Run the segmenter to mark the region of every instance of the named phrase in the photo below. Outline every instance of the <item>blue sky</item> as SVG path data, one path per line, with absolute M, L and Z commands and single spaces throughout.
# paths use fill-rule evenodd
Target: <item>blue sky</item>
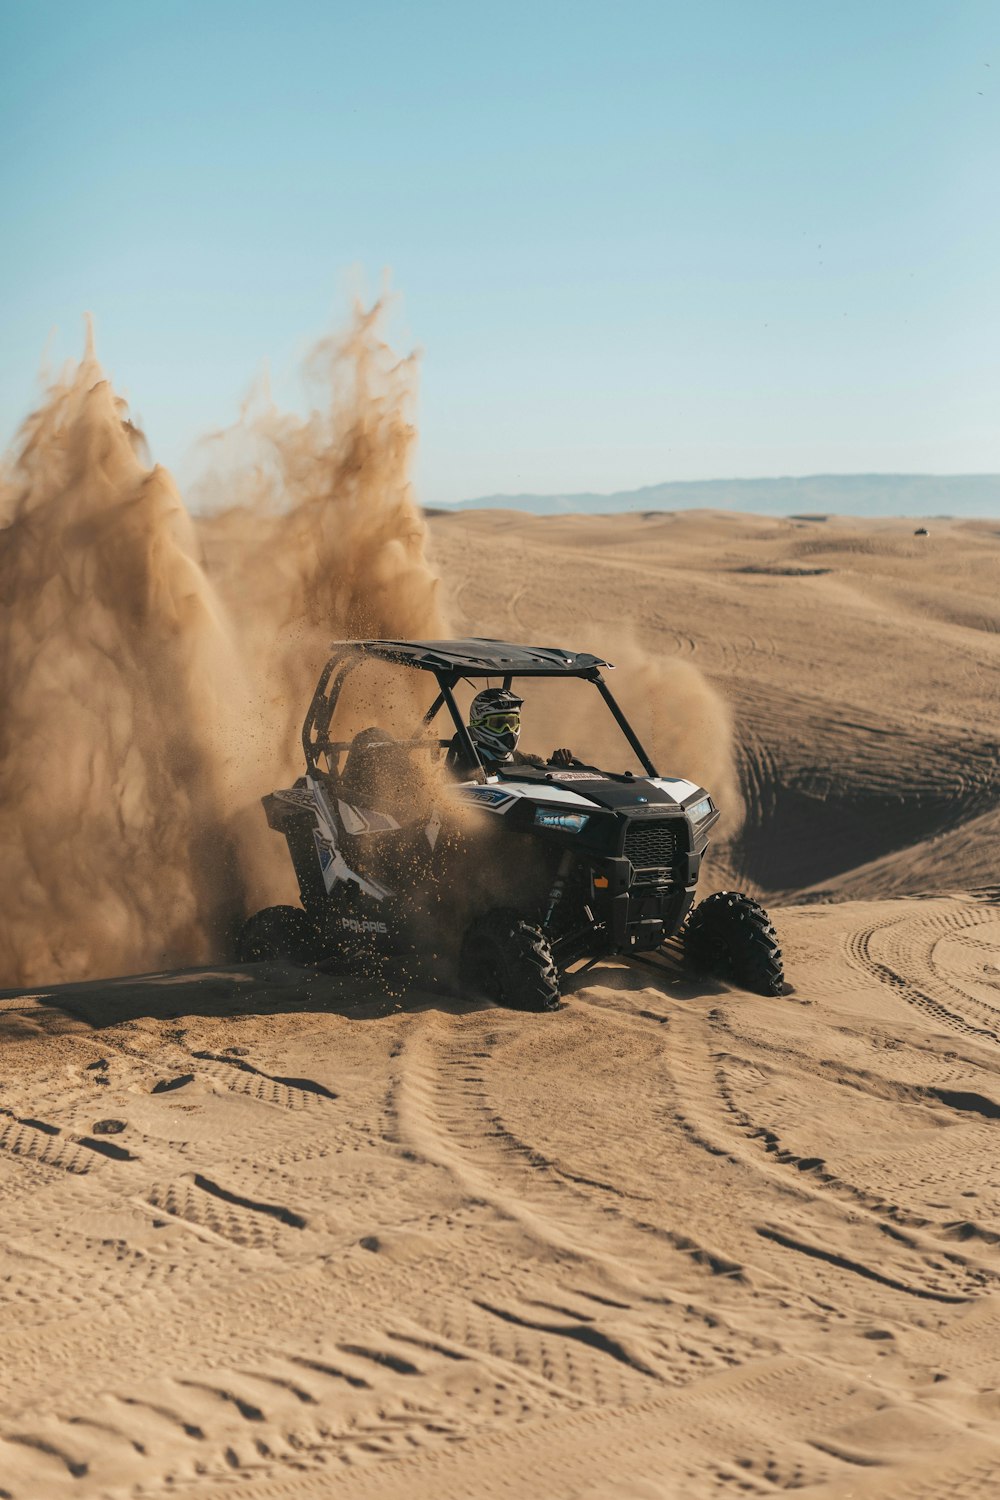
M 95 314 L 99 356 L 145 426 L 155 458 L 186 474 L 197 436 L 228 423 L 265 360 L 281 402 L 303 404 L 297 364 L 313 340 L 343 322 L 352 285 L 377 290 L 386 268 L 400 297 L 389 330 L 398 349 L 422 349 L 418 486 L 427 504 L 501 491 L 613 490 L 671 479 L 861 471 L 1000 472 L 1000 9 L 994 0 L 693 0 L 646 3 L 424 4 L 113 0 L 10 0 L 0 8 L 0 193 L 0 436 L 6 442 L 36 399 L 39 360 L 80 353 L 84 311 Z

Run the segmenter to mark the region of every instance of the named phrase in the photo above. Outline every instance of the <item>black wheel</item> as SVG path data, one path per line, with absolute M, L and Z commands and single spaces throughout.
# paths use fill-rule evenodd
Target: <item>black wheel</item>
M 307 965 L 316 957 L 317 935 L 314 925 L 302 908 L 290 906 L 276 906 L 263 909 L 253 915 L 243 924 L 236 942 L 236 956 L 238 962 L 252 962 L 286 960 L 296 964 Z
M 557 1010 L 560 1002 L 559 974 L 548 941 L 540 929 L 531 925 L 512 911 L 498 910 L 476 919 L 466 932 L 462 945 L 460 971 L 462 987 L 511 1008 L 541 1012 Z
M 681 933 L 685 954 L 695 966 L 731 980 L 742 987 L 762 995 L 778 995 L 783 992 L 784 978 L 782 955 L 777 936 L 766 910 L 752 898 L 742 893 L 722 891 L 708 897 L 691 911 Z

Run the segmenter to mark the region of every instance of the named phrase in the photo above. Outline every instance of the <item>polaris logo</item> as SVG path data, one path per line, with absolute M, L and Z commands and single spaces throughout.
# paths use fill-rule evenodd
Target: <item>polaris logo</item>
M 361 920 L 350 917 L 341 917 L 340 922 L 342 927 L 356 934 L 369 934 L 388 935 L 388 928 L 385 922 L 369 920 Z

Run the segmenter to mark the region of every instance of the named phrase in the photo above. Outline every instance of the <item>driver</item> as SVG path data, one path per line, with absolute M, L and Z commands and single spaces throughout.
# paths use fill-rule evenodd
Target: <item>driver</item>
M 547 763 L 541 757 L 517 751 L 521 725 L 520 711 L 524 700 L 505 688 L 487 688 L 476 695 L 470 709 L 469 732 L 487 774 L 494 774 L 501 765 L 526 765 L 541 766 Z M 456 734 L 449 747 L 446 762 L 447 768 L 462 779 L 473 774 L 477 768 L 470 765 L 463 749 L 460 737 Z M 570 749 L 556 749 L 547 764 L 565 768 L 577 762 Z

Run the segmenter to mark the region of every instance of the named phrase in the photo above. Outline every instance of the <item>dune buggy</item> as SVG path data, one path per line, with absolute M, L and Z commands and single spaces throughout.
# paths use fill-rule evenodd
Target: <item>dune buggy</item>
M 302 905 L 269 907 L 248 918 L 239 935 L 236 955 L 245 962 L 282 958 L 304 963 L 369 965 L 404 950 L 455 965 L 461 989 L 523 1009 L 546 1010 L 559 1006 L 561 972 L 578 960 L 617 954 L 649 953 L 680 933 L 686 958 L 761 994 L 779 994 L 783 987 L 782 957 L 765 910 L 742 892 L 717 892 L 692 909 L 700 865 L 719 813 L 708 791 L 685 779 L 660 775 L 601 675 L 610 664 L 594 655 L 480 639 L 449 641 L 368 640 L 336 643 L 317 684 L 301 733 L 306 772 L 291 786 L 262 798 L 269 826 L 286 837 Z M 484 766 L 455 697 L 459 686 L 510 685 L 527 679 L 577 679 L 592 686 L 617 724 L 638 768 L 613 771 L 584 761 Z M 341 740 L 331 731 L 347 678 L 365 661 L 430 675 L 434 699 L 404 739 L 372 726 Z M 445 773 L 444 753 L 459 748 L 462 780 Z M 433 734 L 442 710 L 452 731 L 446 739 Z

